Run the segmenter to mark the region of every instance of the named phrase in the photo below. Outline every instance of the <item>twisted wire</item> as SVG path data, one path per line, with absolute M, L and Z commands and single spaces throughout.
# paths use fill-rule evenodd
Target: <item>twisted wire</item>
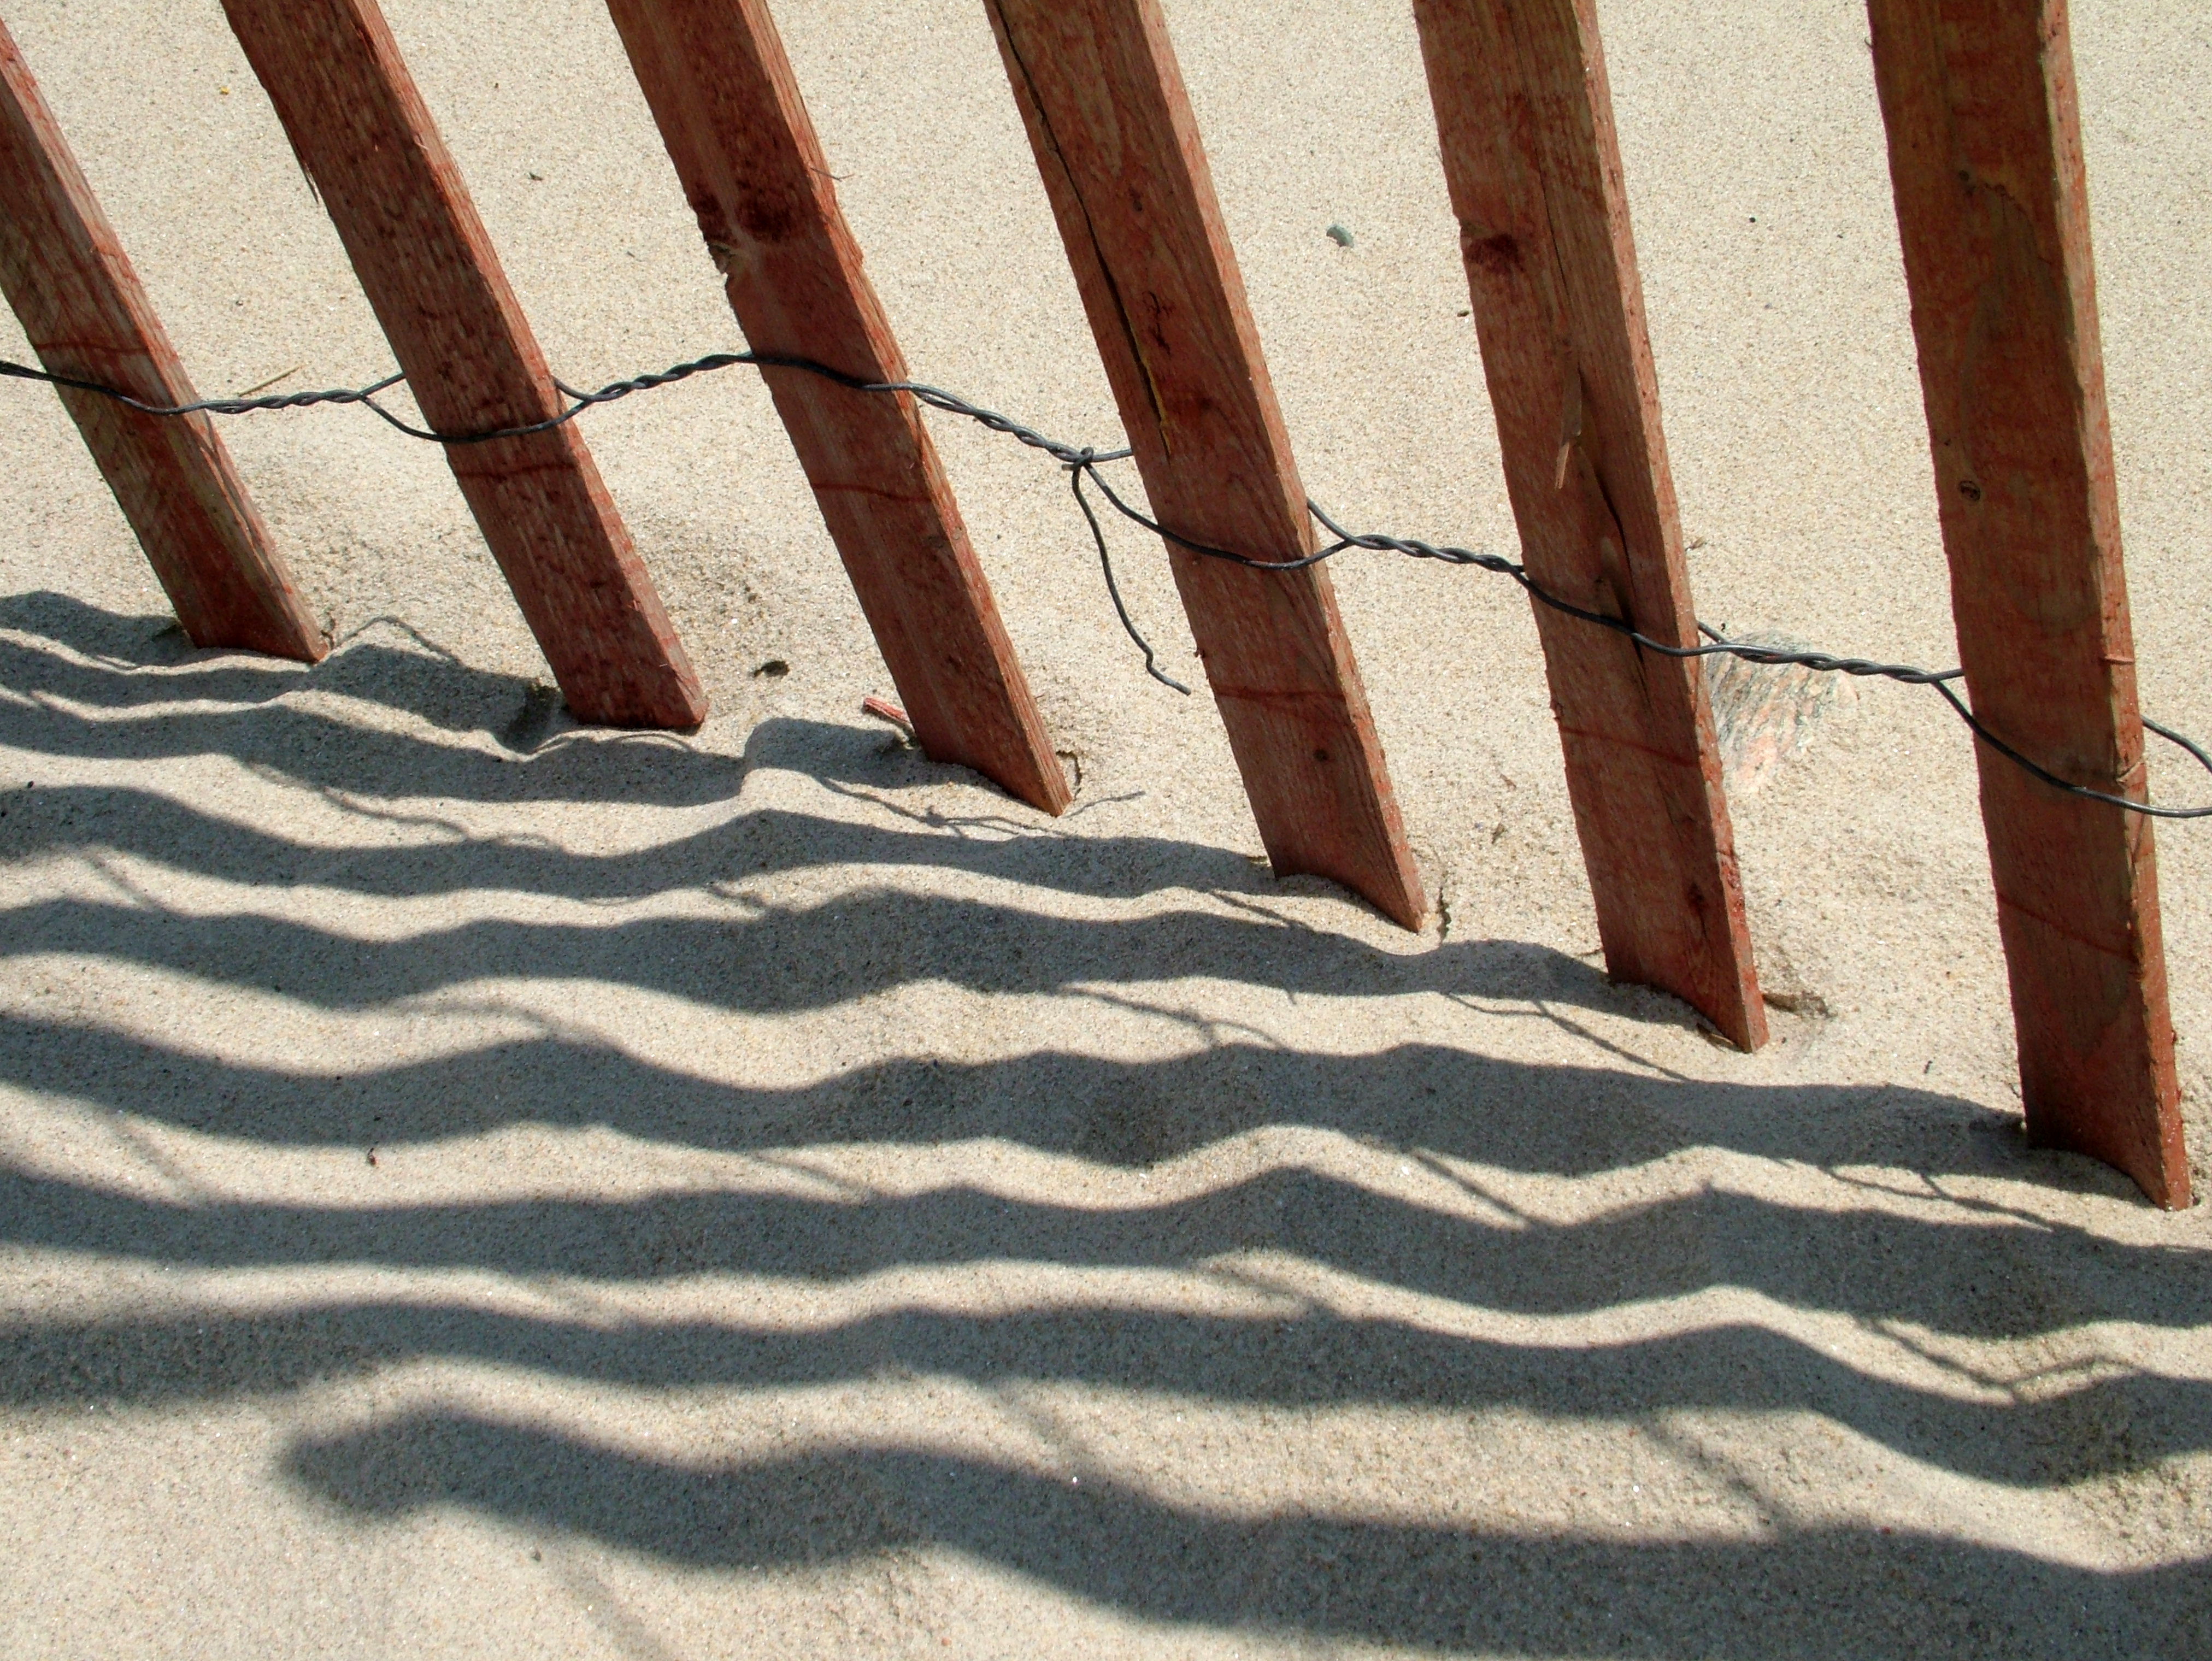
M 964 418 L 1047 455 L 1064 468 L 1095 544 L 1109 599 L 1124 631 L 1139 650 L 1148 676 L 1186 696 L 1193 690 L 1159 667 L 1156 652 L 1133 618 L 1115 577 L 1106 529 L 1085 488 L 1086 480 L 1119 515 L 1186 553 L 1262 572 L 1289 573 L 1308 569 L 1354 549 L 1480 569 L 1511 579 L 1536 603 L 1553 611 L 1619 634 L 1644 650 L 1675 660 L 1728 654 L 1747 662 L 1933 688 L 1981 743 L 2042 783 L 2065 794 L 2148 817 L 2181 821 L 2212 817 L 2212 806 L 2164 807 L 2070 782 L 2025 755 L 1990 729 L 1956 691 L 1964 669 L 1937 670 L 1730 640 L 1701 621 L 1697 626 L 1705 645 L 1680 646 L 1648 635 L 1623 618 L 1579 605 L 1545 588 L 1520 563 L 1493 553 L 1382 534 L 1351 532 L 1309 498 L 1307 511 L 1334 540 L 1303 556 L 1279 561 L 1261 559 L 1184 536 L 1126 500 L 1100 469 L 1105 464 L 1128 459 L 1133 452 L 1073 446 L 939 387 L 911 379 L 873 381 L 801 355 L 750 351 L 714 353 L 588 391 L 553 381 L 568 403 L 553 416 L 525 424 L 459 433 L 441 433 L 410 423 L 376 400 L 406 377 L 400 371 L 362 388 L 325 390 L 164 405 L 148 403 L 112 385 L 0 360 L 0 378 L 21 379 L 104 397 L 151 416 L 232 415 L 326 405 L 361 404 L 407 437 L 455 446 L 530 437 L 561 427 L 590 409 L 714 371 L 741 366 L 805 373 L 860 393 L 910 397 L 933 409 Z M 2179 748 L 2212 774 L 2212 754 L 2187 737 L 2144 716 L 2142 728 Z

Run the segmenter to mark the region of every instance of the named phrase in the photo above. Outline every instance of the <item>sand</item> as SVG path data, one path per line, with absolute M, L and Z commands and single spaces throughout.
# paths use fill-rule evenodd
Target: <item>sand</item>
M 1870 687 L 1740 769 L 1735 821 L 1763 971 L 1797 1005 L 1756 1057 L 1715 1046 L 1681 1004 L 1604 979 L 1526 603 L 1482 574 L 1348 558 L 1338 585 L 1438 916 L 1416 937 L 1325 884 L 1268 875 L 1212 706 L 1150 683 L 1114 622 L 1060 476 L 1002 440 L 940 423 L 947 463 L 1058 743 L 1082 758 L 1077 810 L 1048 821 L 860 716 L 888 682 L 763 391 L 738 371 L 594 413 L 586 432 L 716 703 L 696 737 L 599 734 L 570 723 L 437 454 L 349 411 L 240 420 L 227 434 L 338 650 L 314 671 L 189 648 L 56 401 L 0 386 L 0 1652 L 10 1657 L 1096 1655 L 2203 1656 L 2212 1643 L 2212 1227 L 2153 1210 L 2103 1167 L 2026 1147 L 1967 737 L 1928 694 Z M 1863 16 L 1845 0 L 1602 8 L 1698 605 L 1714 621 L 1886 658 L 1952 662 L 1948 604 Z M 1362 526 L 1514 548 L 1410 21 L 1398 3 L 1171 4 L 1170 15 L 1308 488 Z M 203 390 L 360 383 L 390 355 L 213 0 L 14 0 L 14 30 Z M 1069 437 L 1109 444 L 1119 428 L 978 8 L 793 2 L 778 8 L 855 228 L 916 372 Z M 558 372 L 592 383 L 738 342 L 605 15 L 586 0 L 495 7 L 391 0 L 391 17 Z M 2143 700 L 2185 730 L 2212 731 L 2206 640 L 2212 19 L 2191 4 L 2085 0 L 2074 11 Z M 2160 830 L 2164 913 L 2199 1183 L 2212 1150 L 2212 829 Z M 1193 661 L 1161 555 L 1133 533 L 1116 538 L 1130 601 L 1174 666 Z M 2156 756 L 2161 799 L 2203 798 L 2208 781 Z

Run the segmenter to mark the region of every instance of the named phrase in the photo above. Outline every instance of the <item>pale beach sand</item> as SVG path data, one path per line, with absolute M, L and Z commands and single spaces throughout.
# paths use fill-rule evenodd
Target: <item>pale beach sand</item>
M 1681 1004 L 1605 980 L 1527 602 L 1498 578 L 1349 555 L 1335 580 L 1440 920 L 1410 936 L 1322 883 L 1270 877 L 1212 706 L 1149 682 L 1115 622 L 1063 474 L 980 430 L 934 430 L 1056 741 L 1083 765 L 1077 810 L 1054 822 L 907 749 L 857 706 L 890 685 L 758 379 L 737 370 L 593 412 L 583 427 L 716 704 L 696 737 L 579 730 L 538 688 L 548 674 L 437 453 L 346 409 L 236 420 L 225 435 L 339 649 L 315 670 L 185 647 L 142 555 L 52 394 L 0 385 L 0 1657 L 1575 1656 L 2202 1657 L 2212 1653 L 2212 1222 L 2156 1212 L 2102 1167 L 2026 1147 L 1968 737 L 1933 695 L 1880 684 L 1836 702 L 1734 807 L 1762 971 L 1801 1004 L 1756 1057 L 1715 1047 Z M 1712 621 L 1889 659 L 1955 660 L 1863 14 L 1845 0 L 1614 0 L 1601 9 L 1698 607 Z M 1412 22 L 1401 3 L 1168 5 L 1307 488 L 1359 525 L 1515 550 Z M 1119 425 L 979 6 L 786 0 L 776 9 L 870 267 L 916 373 L 1073 439 L 1118 443 Z M 203 391 L 360 384 L 391 355 L 214 0 L 11 0 L 4 13 Z M 389 0 L 391 18 L 557 372 L 589 385 L 741 343 L 602 8 Z M 2172 0 L 2075 7 L 2110 387 L 2145 708 L 2211 734 L 2212 11 Z M 2160 828 L 2164 916 L 2198 1182 L 2212 1173 L 2212 827 Z M 1116 533 L 1124 588 L 1173 668 L 1196 668 L 1158 543 Z M 2212 781 L 2155 754 L 2160 799 L 2212 799 Z

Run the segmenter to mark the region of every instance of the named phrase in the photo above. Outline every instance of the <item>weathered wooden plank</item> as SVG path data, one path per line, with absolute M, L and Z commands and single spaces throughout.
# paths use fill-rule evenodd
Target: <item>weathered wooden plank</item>
M 1415 8 L 1509 491 L 1529 574 L 1551 591 L 1674 646 L 1698 641 L 1604 64 L 1592 0 L 1416 0 Z M 1757 1048 L 1766 1038 L 1710 709 L 1698 664 L 1648 652 L 1616 633 L 1536 605 L 1535 612 L 1607 970 L 1614 979 L 1656 985 L 1688 1001 L 1741 1048 Z
M 561 397 L 459 174 L 373 0 L 223 0 L 232 26 L 332 220 L 422 411 L 435 431 L 459 433 L 528 424 L 557 414 Z M 581 720 L 619 725 L 690 727 L 704 718 L 706 700 L 579 433 L 573 427 L 446 450 L 453 470 L 573 711 Z
M 0 24 L 0 285 L 47 372 L 114 386 L 149 404 L 172 406 L 197 401 L 191 385 L 139 281 L 3 24 Z M 313 663 L 326 646 L 209 417 L 152 417 L 94 393 L 57 389 L 192 640 L 202 647 L 242 647 Z
M 1301 557 L 1315 547 L 1305 501 L 1158 0 L 987 0 L 995 32 L 1151 503 L 1162 522 L 1190 538 L 1267 561 Z M 1267 850 L 1279 873 L 1318 873 L 1357 891 L 1405 926 L 1418 926 L 1426 910 L 1358 670 L 1325 573 L 1261 573 L 1170 548 L 1170 563 Z
M 610 0 L 610 8 L 748 343 L 756 350 L 810 358 L 872 382 L 906 379 L 908 370 L 837 203 L 832 177 L 768 8 L 761 0 Z M 972 767 L 1030 803 L 1056 815 L 1068 804 L 1069 790 L 914 399 L 857 393 L 798 371 L 769 369 L 764 375 L 923 749 L 935 760 Z
M 1870 0 L 1869 16 L 1962 661 L 1976 713 L 2008 743 L 2061 777 L 2112 794 L 2142 796 L 2142 744 L 2105 389 L 2076 94 L 2064 0 Z M 2149 820 L 2060 793 L 1979 746 L 1980 790 L 2016 1028 L 2022 1095 L 2031 1136 L 2116 1165 L 2162 1206 L 2189 1203 Z

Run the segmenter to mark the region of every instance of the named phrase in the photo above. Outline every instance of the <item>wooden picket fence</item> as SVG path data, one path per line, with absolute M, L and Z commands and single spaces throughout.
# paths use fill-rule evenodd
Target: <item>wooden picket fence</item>
M 1870 0 L 1869 10 L 1963 666 L 1980 718 L 2073 782 L 2140 798 L 2144 781 L 2065 0 Z M 1593 0 L 1413 0 L 1512 506 L 1529 574 L 1556 594 L 1674 646 L 1697 640 Z M 1272 561 L 1310 553 L 1313 527 L 1158 0 L 984 0 L 1151 504 L 1182 535 Z M 335 224 L 425 416 L 441 433 L 520 426 L 558 414 L 562 398 L 471 201 L 374 0 L 222 0 L 228 19 Z M 1982 748 L 1980 785 L 2031 1134 L 2119 1167 L 2162 1206 L 2189 1203 L 2148 820 L 2056 791 Z M 1701 670 L 1539 606 L 1537 619 L 1608 973 L 1680 995 L 1745 1050 L 1767 1037 Z M 878 382 L 906 375 L 764 0 L 608 0 L 617 25 L 749 343 Z M 1068 790 L 914 399 L 858 397 L 817 377 L 763 372 L 923 748 L 1055 814 Z M 1262 573 L 1169 547 L 1175 577 L 1264 843 L 1276 870 L 1333 877 L 1410 928 L 1426 913 L 1377 735 L 1324 569 Z M 699 685 L 575 427 L 447 450 L 456 477 L 574 712 L 592 723 L 689 728 L 706 713 Z M 0 27 L 0 280 L 46 367 L 167 405 L 192 399 L 185 373 L 5 30 Z M 155 418 L 67 390 L 62 394 L 194 641 L 314 659 L 325 647 L 210 422 Z

